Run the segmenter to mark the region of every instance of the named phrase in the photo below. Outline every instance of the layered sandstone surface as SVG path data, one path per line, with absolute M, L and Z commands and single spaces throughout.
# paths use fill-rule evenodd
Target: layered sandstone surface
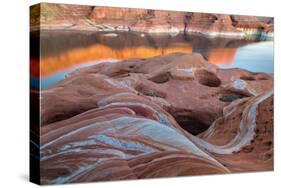
M 166 55 L 139 59 L 129 59 L 115 63 L 105 63 L 77 70 L 68 75 L 65 79 L 52 87 L 41 92 L 41 141 L 40 145 L 41 183 L 46 184 L 54 184 L 76 182 L 131 179 L 223 173 L 273 170 L 273 79 L 271 75 L 263 73 L 255 73 L 240 69 L 220 69 L 215 65 L 209 63 L 200 54 L 174 53 Z
M 190 32 L 201 33 L 209 35 L 235 35 L 242 36 L 250 34 L 266 35 L 268 33 L 273 34 L 273 18 L 260 18 L 253 16 L 243 16 L 203 13 L 195 13 L 175 11 L 157 10 L 142 9 L 122 8 L 88 6 L 86 6 L 42 3 L 31 8 L 31 28 L 35 30 L 40 28 L 44 30 L 56 29 L 73 30 L 109 31 L 130 31 L 154 33 L 169 33 Z

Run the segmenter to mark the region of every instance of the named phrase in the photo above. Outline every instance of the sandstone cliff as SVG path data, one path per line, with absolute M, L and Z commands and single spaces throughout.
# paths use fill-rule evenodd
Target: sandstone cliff
M 262 35 L 273 33 L 273 20 L 270 18 L 258 18 L 254 16 L 243 16 L 216 14 L 204 13 L 195 13 L 171 11 L 140 9 L 102 7 L 71 5 L 63 5 L 43 3 L 31 8 L 31 26 L 32 30 L 39 29 L 39 22 L 41 29 L 53 29 L 76 30 L 107 31 L 130 31 L 154 33 L 167 33 L 192 32 L 201 33 L 209 35 L 228 36 L 228 35 L 241 36 L 252 34 L 258 34 Z

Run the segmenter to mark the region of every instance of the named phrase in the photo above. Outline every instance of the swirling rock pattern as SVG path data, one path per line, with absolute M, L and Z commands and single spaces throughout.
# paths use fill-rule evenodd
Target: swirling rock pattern
M 176 53 L 147 59 L 130 59 L 114 63 L 106 63 L 80 69 L 72 73 L 64 80 L 41 93 L 41 137 L 40 150 L 41 184 L 56 184 L 76 182 L 133 179 L 178 176 L 269 170 L 273 169 L 273 76 L 263 73 L 253 73 L 240 69 L 220 69 L 216 66 L 210 64 L 201 56 L 197 54 L 190 54 Z

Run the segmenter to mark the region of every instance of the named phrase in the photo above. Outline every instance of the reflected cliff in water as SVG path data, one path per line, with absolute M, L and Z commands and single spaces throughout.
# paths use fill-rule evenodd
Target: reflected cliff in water
M 262 72 L 273 73 L 273 41 L 258 41 L 255 39 L 245 40 L 241 39 L 219 38 L 207 38 L 201 35 L 178 35 L 174 36 L 166 35 L 150 35 L 135 33 L 128 33 L 124 32 L 120 33 L 109 33 L 101 32 L 97 33 L 85 32 L 71 32 L 45 31 L 40 33 L 41 39 L 41 57 L 40 61 L 41 75 L 41 88 L 43 89 L 65 78 L 68 73 L 78 68 L 105 62 L 117 62 L 115 61 L 131 58 L 145 58 L 177 52 L 194 53 L 199 53 L 205 57 L 209 62 L 217 65 L 223 68 L 231 68 L 235 67 L 242 68 L 255 72 Z M 31 75 L 32 83 L 38 87 L 38 77 L 39 73 L 35 71 L 39 65 L 39 60 L 35 58 L 31 58 Z M 39 37 L 39 35 L 33 32 L 32 37 Z

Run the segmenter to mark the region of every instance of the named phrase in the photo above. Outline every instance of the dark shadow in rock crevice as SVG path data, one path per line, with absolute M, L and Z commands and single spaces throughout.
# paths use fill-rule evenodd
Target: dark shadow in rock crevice
M 164 83 L 169 81 L 171 77 L 171 76 L 170 72 L 164 72 L 166 73 L 159 74 L 148 79 L 151 81 L 158 84 Z
M 197 70 L 194 75 L 196 80 L 202 85 L 210 87 L 219 87 L 221 85 L 221 81 L 217 76 L 215 73 L 202 69 L 201 70 Z
M 148 88 L 147 88 L 144 86 L 139 85 L 139 87 L 138 85 L 135 89 L 142 94 L 146 96 L 155 97 L 163 98 L 164 99 L 166 98 L 166 94 L 162 92 L 154 90 L 152 90 Z
M 203 132 L 209 128 L 211 124 L 211 122 L 209 123 L 203 122 L 200 118 L 200 117 L 195 115 L 192 109 L 186 109 L 176 110 L 170 109 L 169 112 L 172 115 L 176 121 L 181 127 L 182 128 L 193 135 L 197 135 Z
M 211 126 L 202 122 L 195 118 L 183 116 L 178 116 L 174 118 L 180 126 L 185 130 L 193 135 L 197 135 L 203 132 L 209 128 Z

